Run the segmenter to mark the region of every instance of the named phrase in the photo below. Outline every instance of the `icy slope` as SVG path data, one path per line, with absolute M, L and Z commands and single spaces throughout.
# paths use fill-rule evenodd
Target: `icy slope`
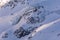
M 0 6 L 1 7 L 0 10 L 0 40 L 59 40 L 60 38 L 59 39 L 60 35 L 59 31 L 60 29 L 59 30 L 60 26 L 60 24 L 59 26 L 60 22 L 60 8 L 59 3 L 60 5 L 59 1 L 60 2 L 59 0 L 36 0 L 38 1 L 34 0 L 30 1 L 32 0 L 10 0 L 10 1 L 6 3 L 2 6 Z
M 10 1 L 7 0 L 7 1 L 4 5 L 0 6 L 0 17 L 8 15 L 10 15 L 14 14 L 14 13 L 19 11 L 25 7 L 28 6 L 25 1 L 27 0 L 8 0 Z M 5 2 L 0 2 L 3 3 Z M 5 0 L 1 0 L 3 1 Z
M 41 40 L 45 40 L 45 39 L 48 40 L 50 39 L 53 40 L 54 39 L 54 40 L 59 40 L 59 37 L 58 37 L 59 36 L 59 31 L 60 29 L 59 28 L 60 27 L 59 23 L 60 24 L 60 18 L 58 18 L 57 14 L 53 14 L 49 16 L 55 17 L 56 16 L 57 18 L 54 18 L 54 19 L 50 20 L 50 22 L 48 21 L 48 18 L 52 18 L 48 16 L 48 18 L 47 17 L 45 21 L 47 20 L 47 23 L 45 22 L 45 24 L 43 24 L 44 22 L 42 23 L 43 25 L 40 26 L 40 27 L 32 28 L 33 26 L 31 27 L 31 29 L 30 29 L 31 33 L 28 33 L 28 31 L 26 33 L 28 33 L 28 34 L 26 34 L 23 32 L 25 34 L 25 36 L 22 35 L 22 34 L 18 34 L 19 31 L 18 30 L 24 30 L 21 27 L 16 25 L 14 27 L 8 29 L 7 30 L 1 33 L 1 36 L 0 37 L 1 40 L 40 40 L 41 39 Z M 55 15 L 55 16 L 52 16 L 52 15 Z M 27 29 L 24 29 L 26 31 Z M 24 26 L 23 28 L 25 28 Z M 21 33 L 22 31 L 20 31 Z M 21 38 L 19 36 L 21 36 Z M 56 37 L 57 39 L 55 39 Z M 28 26 L 25 26 L 28 27 Z M 30 34 L 28 35 L 28 34 Z M 39 35 L 41 35 L 39 36 Z M 52 36 L 52 35 L 54 35 Z M 56 20 L 55 20 L 56 19 Z M 53 20 L 53 21 L 52 20 Z M 27 24 L 28 25 L 28 24 Z M 21 29 L 20 28 L 21 28 Z M 28 28 L 29 29 L 29 28 Z M 32 29 L 33 29 L 33 30 Z M 31 30 L 32 30 L 32 31 Z M 17 33 L 16 33 L 17 32 Z M 56 35 L 56 36 L 55 36 Z
M 31 38 L 31 40 L 60 40 L 60 32 L 59 32 L 60 31 L 60 21 L 57 22 L 57 21 L 50 23 L 46 24 L 41 27 L 40 27 L 40 29 L 39 28 L 37 30 L 40 30 L 39 32 L 34 35 L 34 37 Z M 41 31 L 40 29 L 42 29 Z M 46 28 L 45 27 L 46 27 Z M 43 28 L 44 28 L 44 29 Z
M 8 37 L 7 38 L 3 37 L 3 40 L 8 40 L 11 39 L 11 40 L 15 40 L 16 39 L 16 40 L 24 40 L 24 39 L 27 39 L 27 40 L 30 39 L 30 37 L 32 37 L 31 35 L 34 35 L 35 32 L 35 30 L 37 30 L 38 31 L 39 30 L 40 31 L 41 29 L 39 29 L 40 24 L 39 23 L 36 24 L 36 23 L 32 25 L 31 23 L 29 24 L 22 22 L 25 20 L 24 18 L 21 19 L 20 23 L 17 24 L 18 24 L 12 27 L 7 29 L 7 30 L 4 31 L 4 32 L 2 32 L 0 37 L 2 38 L 2 36 L 4 36 L 4 33 L 8 33 L 10 36 L 7 35 Z M 47 16 L 46 16 L 45 21 L 41 23 L 42 25 L 41 27 L 42 29 L 46 29 L 45 27 L 42 26 L 46 25 L 48 29 L 49 25 L 48 25 L 49 23 L 52 22 L 54 26 L 55 25 L 55 22 L 57 22 L 57 23 L 60 22 L 60 15 L 57 14 L 57 13 L 54 13 Z M 28 35 L 28 36 L 25 34 L 25 36 L 20 38 L 20 37 L 15 36 L 14 32 L 15 32 L 15 30 L 19 29 L 21 26 L 24 28 L 25 28 L 24 30 L 27 30 L 27 29 L 32 30 L 33 32 L 31 32 L 31 34 L 29 33 L 30 35 Z M 32 39 L 36 39 L 34 37 L 36 37 L 36 36 L 33 36 L 33 38 Z M 42 40 L 44 40 L 42 36 Z M 55 21 L 55 20 L 58 20 L 58 21 Z M 12 34 L 13 36 L 11 37 Z M 22 25 L 24 25 L 23 27 Z M 29 27 L 31 25 L 31 27 Z M 18 33 L 17 35 L 19 35 Z M 25 36 L 27 36 L 26 38 Z M 20 24 L 23 23 L 23 24 Z M 50 25 L 50 26 L 53 27 Z M 28 29 L 31 28 L 31 29 Z M 27 33 L 28 31 L 26 32 Z M 14 23 L 14 22 L 12 21 Z M 17 32 L 19 32 L 17 31 Z M 8 38 L 8 37 L 10 37 Z M 54 15 L 54 16 L 53 16 Z M 31 16 L 30 16 L 31 17 Z M 47 25 L 46 24 L 47 24 Z M 60 25 L 59 25 L 60 26 Z M 26 27 L 25 26 L 26 26 Z M 37 27 L 36 27 L 37 26 Z M 36 28 L 35 28 L 36 27 Z M 27 28 L 27 29 L 26 29 Z M 37 29 L 36 29 L 37 28 Z M 22 30 L 22 29 L 21 29 Z M 56 30 L 57 30 L 57 29 Z M 45 31 L 45 30 L 44 30 Z M 24 33 L 24 32 L 23 32 Z M 40 35 L 40 34 L 39 34 Z M 20 35 L 21 36 L 21 35 Z M 23 35 L 22 35 L 23 36 Z M 15 38 L 14 38 L 15 37 Z M 12 38 L 13 38 L 13 39 Z M 2 39 L 1 39 L 2 40 Z M 37 40 L 37 39 L 36 40 Z
M 22 10 L 18 12 L 17 12 L 17 14 L 11 15 L 10 16 L 4 16 L 0 18 L 1 21 L 0 24 L 3 24 L 1 25 L 2 27 L 0 27 L 2 30 L 6 28 L 9 28 L 11 26 L 11 27 L 17 24 L 18 27 L 21 24 L 21 21 L 23 23 L 25 22 L 26 23 L 25 20 L 26 20 L 28 25 L 33 24 L 34 25 L 35 23 L 38 23 L 44 21 L 45 18 L 45 15 L 44 15 L 44 8 L 41 7 L 41 6 L 39 6 L 40 8 L 38 9 L 38 7 L 31 7 L 31 6 L 28 6 Z M 9 24 L 10 26 L 8 27 Z M 20 24 L 18 24 L 20 22 Z M 29 22 L 30 24 L 28 24 Z M 5 28 L 3 28 L 5 26 Z M 40 9 L 42 9 L 40 10 Z M 38 14 L 40 14 L 38 15 Z M 3 25 L 5 25 L 3 26 Z M 41 12 L 41 13 L 40 12 Z M 21 14 L 22 13 L 22 14 Z M 35 15 L 34 15 L 35 14 Z M 23 21 L 23 22 L 22 21 Z M 40 24 L 39 24 L 40 25 Z M 3 29 L 2 29 L 3 28 Z

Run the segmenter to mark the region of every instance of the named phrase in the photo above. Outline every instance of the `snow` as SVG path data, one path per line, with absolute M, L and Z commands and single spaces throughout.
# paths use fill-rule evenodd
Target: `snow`
M 51 25 L 47 28 L 37 33 L 36 34 L 32 39 L 33 40 L 59 40 L 59 36 L 57 36 L 60 32 L 59 33 L 59 28 L 60 24 L 59 26 L 60 22 L 60 21 L 58 22 L 57 22 L 52 25 Z M 47 26 L 47 25 L 46 24 L 46 26 Z M 36 38 L 38 39 L 35 39 Z
M 22 1 L 17 0 L 20 2 L 17 3 L 13 1 L 15 0 L 1 0 L 3 1 L 0 0 L 0 40 L 60 40 L 60 0 L 20 0 Z M 13 7 L 11 6 L 6 6 L 8 5 L 17 5 Z M 10 1 L 14 3 L 15 4 L 9 4 Z M 17 33 L 15 36 L 14 32 L 16 31 L 17 30 L 17 32 Z M 19 38 L 16 36 L 17 35 L 19 36 L 21 36 L 21 38 Z M 22 26 L 23 29 L 20 29 L 18 28 L 21 28 Z M 20 30 L 23 30 L 24 28 L 25 31 L 22 31 Z M 21 33 L 19 32 L 18 32 L 19 31 L 20 31 L 22 32 Z M 19 30 L 18 30 L 17 29 L 19 29 Z

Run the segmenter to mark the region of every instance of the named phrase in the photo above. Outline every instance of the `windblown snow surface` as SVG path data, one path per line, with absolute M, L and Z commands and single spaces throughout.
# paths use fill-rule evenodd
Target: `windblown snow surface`
M 60 40 L 60 0 L 0 0 L 0 40 Z

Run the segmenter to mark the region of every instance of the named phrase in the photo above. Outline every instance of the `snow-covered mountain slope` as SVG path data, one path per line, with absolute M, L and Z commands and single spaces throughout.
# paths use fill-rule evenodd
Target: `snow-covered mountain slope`
M 29 6 L 24 2 L 27 0 L 10 0 L 9 2 L 5 3 L 5 5 L 0 6 L 0 16 L 4 16 L 14 14 L 14 13 L 19 11 L 27 6 Z M 3 1 L 4 1 L 5 0 L 3 0 Z M 1 3 L 2 3 L 2 2 L 1 1 Z
M 34 35 L 34 37 L 31 38 L 32 40 L 60 40 L 60 32 L 59 31 L 60 31 L 60 25 L 59 24 L 60 24 L 60 21 L 57 22 L 56 19 L 55 22 L 54 21 L 52 23 L 49 23 L 44 25 L 36 30 L 40 30 L 39 32 Z M 42 31 L 41 31 L 42 30 Z
M 0 8 L 0 40 L 59 40 L 60 38 L 59 39 L 60 35 L 60 31 L 59 33 L 60 29 L 59 29 L 60 27 L 59 23 L 60 25 L 60 8 L 59 3 L 60 5 L 59 1 L 60 2 L 59 0 L 6 0 L 5 3 L 0 2 L 1 3 L 5 5 L 1 5 Z M 7 1 L 9 2 L 6 2 Z
M 22 28 L 22 27 L 18 26 L 15 25 L 14 27 L 8 29 L 5 31 L 1 33 L 0 40 L 37 40 L 37 39 L 40 40 L 41 39 L 41 40 L 45 40 L 45 39 L 48 40 L 48 39 L 50 40 L 50 39 L 53 40 L 54 39 L 54 40 L 57 40 L 58 39 L 59 40 L 59 37 L 58 36 L 59 36 L 59 30 L 60 30 L 59 27 L 60 27 L 59 23 L 60 24 L 60 18 L 58 18 L 56 14 L 55 15 L 54 14 L 50 15 L 51 16 L 53 17 L 52 15 L 56 16 L 57 18 L 54 18 L 54 20 L 52 19 L 52 20 L 50 20 L 50 23 L 49 21 L 48 18 L 51 18 L 51 17 L 48 17 L 48 18 L 47 17 L 45 21 L 47 20 L 48 23 L 45 22 L 42 23 L 46 23 L 38 27 L 31 28 L 34 26 L 28 28 L 28 26 L 26 26 L 26 28 L 28 28 L 28 29 L 24 29 L 25 28 L 25 26 Z M 23 30 L 26 30 L 23 32 Z M 19 33 L 21 32 L 22 34 Z M 27 23 L 26 25 L 28 25 Z M 30 31 L 32 32 L 30 33 Z M 25 31 L 26 33 L 24 33 Z M 27 35 L 26 33 L 28 33 Z M 56 37 L 57 39 L 55 39 Z M 21 36 L 21 39 L 20 36 Z M 55 20 L 55 19 L 57 19 Z M 23 35 L 23 34 L 25 34 Z M 39 35 L 41 35 L 39 36 Z M 54 35 L 52 36 L 52 35 Z M 53 20 L 53 21 L 52 20 Z M 25 25 L 25 24 L 24 24 Z M 19 31 L 20 30 L 20 31 Z M 22 31 L 21 30 L 22 30 Z M 28 30 L 28 31 L 27 30 Z M 27 32 L 26 31 L 27 31 Z M 29 35 L 28 35 L 29 34 Z M 57 36 L 58 35 L 58 36 Z
M 0 24 L 3 24 L 0 26 L 5 27 L 3 25 L 10 24 L 12 26 L 12 25 L 16 25 L 17 23 L 20 22 L 20 24 L 17 25 L 17 26 L 19 25 L 19 27 L 22 21 L 23 21 L 23 24 L 24 22 L 26 23 L 25 20 L 27 21 L 27 25 L 29 23 L 29 25 L 32 24 L 34 25 L 35 23 L 38 23 L 44 21 L 45 17 L 44 16 L 46 16 L 43 14 L 44 13 L 44 9 L 40 6 L 42 8 L 38 9 L 38 7 L 35 8 L 35 7 L 30 7 L 30 6 L 28 6 L 24 9 L 22 11 L 17 12 L 18 14 L 15 14 L 10 16 L 4 16 L 1 18 L 2 21 L 0 22 Z M 21 13 L 23 13 L 21 14 Z M 34 15 L 34 14 L 36 14 Z M 4 19 L 4 18 L 6 18 Z M 25 19 L 23 20 L 23 19 Z M 41 10 L 40 10 L 41 9 Z M 41 13 L 40 12 L 41 12 Z M 39 14 L 39 15 L 38 15 Z M 5 22 L 6 22 L 6 23 Z M 5 24 L 4 24 L 5 23 Z M 8 26 L 7 26 L 8 27 Z M 4 29 L 5 29 L 5 28 Z
M 22 0 L 20 1 L 20 0 L 9 0 L 9 1 L 7 0 L 7 3 L 5 3 L 5 5 L 2 6 L 0 6 L 0 17 L 2 17 L 2 16 L 11 15 L 23 9 L 24 8 L 28 6 L 34 6 L 35 7 L 35 6 L 41 5 L 42 6 L 43 5 L 45 8 L 45 10 L 50 12 L 55 10 L 59 10 L 60 6 L 59 5 L 60 3 L 59 3 L 60 1 L 59 0 L 52 0 L 52 1 L 51 0 L 38 0 L 36 1 L 36 0 L 33 0 L 31 1 L 31 0 Z M 17 1 L 17 2 L 14 1 Z M 17 2 L 19 2 L 17 3 Z M 49 6 L 49 5 L 51 5 Z M 51 3 L 50 3 L 51 2 Z M 14 5 L 15 5 L 15 6 Z M 50 6 L 51 6 L 51 7 Z

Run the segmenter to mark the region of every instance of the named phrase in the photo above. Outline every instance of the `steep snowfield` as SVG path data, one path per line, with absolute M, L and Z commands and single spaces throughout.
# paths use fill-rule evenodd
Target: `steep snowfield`
M 0 40 L 60 40 L 60 2 L 59 4 L 60 0 L 7 0 L 5 1 L 1 0 L 4 2 L 1 2 L 0 3 Z M 4 4 L 2 5 L 1 3 L 2 3 Z
M 35 34 L 35 36 L 31 38 L 33 40 L 60 40 L 60 32 L 59 31 L 60 31 L 60 21 L 56 22 L 55 24 L 54 22 L 43 25 L 41 29 L 43 29 L 42 31 L 40 31 L 39 32 Z M 37 30 L 40 30 L 40 29 L 37 29 Z M 44 27 L 45 29 L 43 29 Z M 47 26 L 49 26 L 47 27 Z M 46 28 L 45 27 L 46 27 Z
M 60 33 L 59 31 L 60 30 L 60 25 L 59 24 L 60 24 L 60 18 L 57 17 L 57 15 L 55 14 L 56 15 L 53 14 L 49 16 L 52 16 L 53 17 L 52 15 L 54 15 L 54 17 L 56 16 L 57 18 L 54 18 L 54 20 L 52 19 L 50 20 L 50 22 L 49 22 L 48 18 L 52 18 L 48 16 L 48 18 L 46 18 L 46 20 L 45 20 L 46 22 L 43 22 L 44 24 L 40 26 L 34 30 L 33 30 L 33 32 L 30 33 L 30 34 L 20 38 L 18 38 L 13 34 L 16 29 L 18 29 L 20 26 L 17 25 L 17 26 L 14 26 L 14 27 L 10 28 L 5 31 L 1 33 L 0 40 L 45 40 L 46 39 L 46 40 L 53 40 L 54 39 L 54 40 L 59 40 L 60 39 L 59 36 L 60 36 L 59 33 Z M 8 33 L 8 35 L 7 35 L 8 37 L 6 38 L 5 37 L 1 37 L 5 35 L 5 33 Z M 48 22 L 46 23 L 46 22 Z M 56 20 L 55 20 L 56 19 Z M 46 21 L 47 20 L 47 21 Z M 53 20 L 53 21 L 52 20 Z M 26 26 L 27 27 L 27 26 Z M 24 27 L 23 27 L 24 28 Z M 53 35 L 53 36 L 52 36 Z

